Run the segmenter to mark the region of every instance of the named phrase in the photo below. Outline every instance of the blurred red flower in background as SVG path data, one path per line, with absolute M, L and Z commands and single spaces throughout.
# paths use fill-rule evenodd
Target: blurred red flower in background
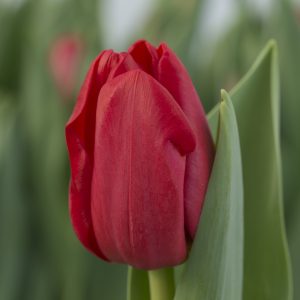
M 52 75 L 56 85 L 60 93 L 64 99 L 70 99 L 74 95 L 74 91 L 76 86 L 76 80 L 78 79 L 79 69 L 81 63 L 84 57 L 84 44 L 82 39 L 78 36 L 74 34 L 65 34 L 56 39 L 52 44 L 50 49 L 49 58 L 49 64 Z

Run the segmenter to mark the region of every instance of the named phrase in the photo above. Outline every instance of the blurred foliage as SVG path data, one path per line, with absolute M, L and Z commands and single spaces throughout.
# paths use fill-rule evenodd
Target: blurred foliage
M 76 239 L 69 221 L 67 196 L 69 172 L 64 136 L 64 126 L 74 104 L 73 100 L 63 98 L 55 84 L 50 72 L 48 56 L 52 44 L 63 34 L 74 33 L 81 37 L 85 45 L 85 58 L 77 75 L 77 85 L 74 89 L 74 99 L 90 61 L 103 49 L 100 14 L 103 3 L 98 0 L 85 1 L 81 0 L 23 0 L 12 6 L 0 0 L 0 237 L 0 299 L 10 300 L 27 299 L 61 299 L 65 300 L 96 299 L 124 299 L 126 286 L 126 267 L 104 263 L 86 252 Z M 294 275 L 295 299 L 300 299 L 300 233 L 300 189 L 298 183 L 300 176 L 300 146 L 299 123 L 300 113 L 299 90 L 300 66 L 300 30 L 299 7 L 286 0 L 274 1 L 268 14 L 257 14 L 244 0 L 236 1 L 238 13 L 232 23 L 213 45 L 207 43 L 210 32 L 198 31 L 205 19 L 207 0 L 182 1 L 160 0 L 143 27 L 132 33 L 131 42 L 137 36 L 146 38 L 155 43 L 166 41 L 179 55 L 188 69 L 207 111 L 219 100 L 219 92 L 222 87 L 229 90 L 246 72 L 263 46 L 270 37 L 278 40 L 281 76 L 282 122 L 282 149 L 284 176 L 285 214 Z

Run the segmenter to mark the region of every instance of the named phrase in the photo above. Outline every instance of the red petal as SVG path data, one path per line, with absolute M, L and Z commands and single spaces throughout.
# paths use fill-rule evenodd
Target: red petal
M 72 115 L 66 127 L 66 136 L 70 159 L 71 167 L 71 178 L 69 198 L 71 217 L 74 229 L 79 239 L 84 245 L 88 249 L 100 257 L 105 258 L 98 247 L 96 242 L 92 225 L 90 206 L 91 183 L 93 164 L 94 137 L 96 110 L 99 93 L 102 86 L 116 69 L 125 61 L 127 54 L 116 54 L 109 50 L 101 53 L 96 59 L 91 66 L 82 87 L 75 107 Z M 132 67 L 125 62 L 127 68 Z
M 191 80 L 185 68 L 173 52 L 163 43 L 158 49 L 160 60 L 157 69 L 157 79 L 173 96 L 183 111 L 190 123 L 195 133 L 197 146 L 194 152 L 189 154 L 187 157 L 184 194 L 185 194 L 185 217 L 187 233 L 193 238 L 196 231 L 208 183 L 213 163 L 214 155 L 214 146 L 203 107 Z
M 185 155 L 195 149 L 195 139 L 194 134 L 184 114 L 169 92 L 150 76 L 142 71 L 136 70 L 119 76 L 105 84 L 100 92 L 97 110 L 97 120 L 95 134 L 94 170 L 92 181 L 92 216 L 96 238 L 99 245 L 105 256 L 111 261 L 128 263 L 139 268 L 158 268 L 178 264 L 186 258 L 186 245 L 184 225 L 183 189 L 185 169 Z
M 143 71 L 155 77 L 156 65 L 157 67 L 158 59 L 158 55 L 155 47 L 154 47 L 148 42 L 144 40 L 140 40 L 135 43 L 128 49 L 128 53 L 132 56 L 135 61 Z

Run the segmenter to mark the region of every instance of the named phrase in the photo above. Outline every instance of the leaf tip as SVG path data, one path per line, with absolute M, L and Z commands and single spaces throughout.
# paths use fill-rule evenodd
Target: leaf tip
M 275 51 L 276 53 L 278 46 L 276 39 L 273 38 L 269 40 L 266 47 L 269 50 L 267 51 L 271 53 Z
M 277 43 L 276 39 L 272 38 L 268 41 L 268 44 L 267 45 L 271 48 L 277 47 Z
M 227 91 L 225 89 L 221 89 L 221 102 L 225 102 L 228 101 L 229 96 Z

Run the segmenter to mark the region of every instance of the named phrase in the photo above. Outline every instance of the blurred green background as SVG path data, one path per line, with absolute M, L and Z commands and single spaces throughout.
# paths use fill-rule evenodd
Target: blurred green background
M 300 2 L 284 0 L 273 1 L 213 0 L 159 0 L 155 1 L 63 0 L 0 0 L 0 300 L 28 299 L 33 300 L 60 299 L 64 300 L 103 299 L 113 300 L 126 299 L 126 267 L 102 262 L 91 255 L 80 245 L 72 230 L 68 214 L 68 193 L 69 169 L 64 134 L 64 126 L 73 108 L 80 85 L 91 61 L 101 50 L 112 47 L 123 51 L 138 38 L 145 38 L 155 44 L 165 40 L 180 57 L 189 71 L 207 112 L 218 102 L 221 87 L 230 90 L 248 69 L 269 38 L 276 38 L 279 46 L 281 78 L 282 122 L 282 150 L 284 181 L 285 216 L 294 276 L 295 300 L 300 298 L 300 156 Z M 72 43 L 64 49 L 64 40 Z M 70 64 L 66 63 L 68 53 L 71 57 Z

